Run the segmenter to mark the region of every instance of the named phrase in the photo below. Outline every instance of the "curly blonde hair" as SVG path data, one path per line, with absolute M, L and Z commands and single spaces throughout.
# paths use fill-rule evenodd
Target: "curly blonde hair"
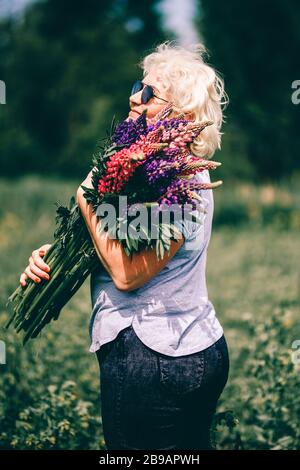
M 174 115 L 181 113 L 191 115 L 194 122 L 200 122 L 204 120 L 211 120 L 215 123 L 205 128 L 191 146 L 192 153 L 200 157 L 211 158 L 216 150 L 221 148 L 221 134 L 220 130 L 223 122 L 225 121 L 222 109 L 228 104 L 229 100 L 224 88 L 224 82 L 213 67 L 204 62 L 203 57 L 207 50 L 203 43 L 198 43 L 187 47 L 178 45 L 171 41 L 166 41 L 159 45 L 138 64 L 143 70 L 143 76 L 147 75 L 153 67 L 158 74 L 166 95 L 173 104 Z

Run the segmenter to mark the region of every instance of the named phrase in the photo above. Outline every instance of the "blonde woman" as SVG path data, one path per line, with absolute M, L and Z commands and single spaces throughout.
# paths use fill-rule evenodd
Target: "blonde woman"
M 96 217 L 87 204 L 79 186 L 77 199 L 100 260 L 99 269 L 91 278 L 91 290 L 93 309 L 90 320 L 91 352 L 96 353 L 100 368 L 100 389 L 103 430 L 107 449 L 154 449 L 210 449 L 210 427 L 218 400 L 228 380 L 229 368 L 229 355 L 224 333 L 213 306 L 208 297 L 205 275 L 207 251 L 210 238 L 213 212 L 213 193 L 211 189 L 199 191 L 207 211 L 202 224 L 185 223 L 180 241 L 172 241 L 169 255 L 158 261 L 154 250 L 134 254 L 130 260 L 119 244 L 96 232 Z M 142 60 L 143 79 L 135 82 L 129 99 L 130 107 L 128 119 L 135 119 L 147 108 L 147 119 L 152 120 L 168 103 L 172 103 L 175 115 L 183 112 L 187 118 L 196 121 L 211 120 L 215 123 L 203 131 L 190 150 L 198 156 L 211 157 L 221 142 L 222 107 L 226 99 L 223 82 L 214 69 L 203 61 L 205 48 L 201 43 L 186 49 L 168 41 L 159 46 Z M 46 266 L 41 257 L 50 245 L 45 245 L 32 253 L 29 265 L 21 276 L 20 282 L 25 284 L 27 276 L 37 281 L 40 276 L 50 276 L 45 271 Z M 201 181 L 210 181 L 209 171 L 205 170 L 195 176 Z M 82 184 L 90 185 L 90 173 Z

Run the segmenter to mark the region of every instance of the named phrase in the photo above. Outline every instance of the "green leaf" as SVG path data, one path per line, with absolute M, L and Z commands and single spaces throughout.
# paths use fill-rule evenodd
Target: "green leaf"
M 130 237 L 130 240 L 131 244 L 136 251 L 137 251 L 139 243 L 138 244 L 138 239 L 136 239 L 132 237 Z
M 164 256 L 164 247 L 162 241 L 160 241 L 160 254 L 161 260 Z
M 170 226 L 165 224 L 162 224 L 161 229 L 162 229 L 162 233 L 167 237 L 169 238 L 171 237 L 171 233 Z
M 203 224 L 203 219 L 199 218 L 197 215 L 193 214 L 192 213 L 191 218 L 192 222 L 199 223 L 199 224 Z M 207 213 L 206 210 L 205 213 Z
M 125 240 L 126 244 L 128 248 L 130 254 L 132 252 L 131 241 L 128 236 L 129 235 L 126 235 Z

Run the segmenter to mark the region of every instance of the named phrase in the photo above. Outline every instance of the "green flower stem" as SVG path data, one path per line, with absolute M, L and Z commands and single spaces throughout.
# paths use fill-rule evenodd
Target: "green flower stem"
M 70 262 L 70 260 L 74 262 L 75 258 L 73 257 L 79 252 L 80 248 L 79 243 L 73 244 L 75 243 L 70 243 L 68 247 L 67 254 L 69 256 L 61 256 L 61 249 L 56 255 L 56 262 L 51 272 L 51 277 L 50 281 L 45 281 L 43 286 L 39 286 L 35 284 L 34 285 L 35 288 L 39 290 L 37 295 L 35 290 L 30 297 L 26 295 L 21 304 L 17 306 L 17 311 L 21 316 L 20 320 L 22 320 L 22 316 L 21 314 L 27 306 L 30 299 L 35 293 L 36 295 L 34 300 L 41 300 L 41 296 L 49 295 L 49 290 L 52 284 L 52 280 L 58 270 L 64 271 L 67 267 Z M 25 317 L 26 321 L 28 319 L 31 311 L 31 307 Z M 36 306 L 36 301 L 32 306 L 30 307 Z M 63 265 L 62 262 L 62 258 L 63 260 Z
M 13 302 L 18 295 L 23 295 L 28 293 L 28 289 L 33 286 L 27 284 L 27 290 L 23 289 L 23 286 L 19 285 L 15 290 L 10 296 L 8 299 L 8 302 Z M 45 263 L 47 260 L 47 263 L 53 259 L 50 260 L 51 256 L 55 251 L 57 244 L 56 240 L 47 251 L 43 259 L 44 259 Z
M 67 295 L 62 295 L 58 292 L 59 301 L 56 300 L 52 307 L 50 306 L 43 319 L 40 320 L 36 327 L 32 332 L 24 337 L 24 345 L 28 340 L 30 338 L 35 338 L 48 322 L 52 319 L 56 320 L 58 318 L 59 314 L 62 309 L 74 294 L 74 289 L 76 292 L 86 279 L 91 272 L 91 268 L 85 268 L 83 272 L 79 273 L 76 269 L 73 273 L 70 273 L 70 281 L 66 284 L 64 284 L 62 294 L 67 290 L 68 291 Z
M 51 277 L 49 281 L 43 280 L 42 279 L 43 285 L 37 284 L 33 281 L 32 280 L 32 285 L 30 290 L 25 294 L 21 302 L 17 305 L 16 309 L 21 318 L 25 315 L 26 311 L 25 313 L 27 307 L 31 301 L 32 300 L 36 301 L 41 295 L 44 295 L 47 288 L 51 282 L 51 280 L 55 274 L 59 269 L 63 267 L 64 266 L 59 266 L 58 262 L 57 265 L 51 272 Z
M 76 261 L 76 251 L 78 254 L 78 247 L 74 247 L 68 254 L 70 256 L 62 256 L 63 264 L 57 263 L 56 267 L 49 281 L 45 281 L 45 283 L 41 290 L 38 293 L 34 299 L 34 301 L 31 305 L 24 318 L 26 320 L 30 319 L 31 314 L 33 310 L 37 308 L 43 300 L 44 297 L 49 295 L 53 289 L 53 284 L 55 287 L 57 277 L 58 278 L 59 275 L 63 275 L 68 268 L 70 264 L 73 265 Z
M 40 315 L 40 317 L 35 323 L 36 326 L 34 330 L 32 330 L 32 334 L 27 335 L 25 342 L 31 337 L 36 337 L 39 332 L 51 319 L 56 320 L 58 317 L 60 312 L 63 307 L 79 288 L 85 280 L 90 273 L 98 266 L 99 261 L 97 257 L 94 256 L 87 261 L 74 266 L 68 275 L 69 277 L 69 281 L 65 282 L 60 286 L 59 290 L 55 292 L 55 298 L 52 297 L 52 303 L 49 308 L 49 312 L 47 306 L 43 309 L 45 315 Z M 87 265 L 83 268 L 81 267 L 83 264 Z M 66 295 L 65 294 L 66 291 L 68 291 Z
M 26 289 L 23 289 L 23 286 L 19 285 L 11 295 L 8 299 L 8 302 L 13 302 L 18 295 L 24 295 L 24 294 L 28 295 L 29 288 L 33 286 L 30 284 L 28 285 L 27 283 Z M 58 243 L 54 242 L 46 253 L 44 259 L 46 263 L 47 260 L 48 262 L 51 255 L 55 250 L 57 244 Z
M 21 294 L 20 292 L 21 299 L 17 302 L 15 302 L 16 306 L 15 307 L 15 312 L 17 313 L 21 313 L 25 305 L 29 303 L 31 298 L 36 294 L 36 290 L 37 288 L 42 286 L 38 286 L 34 281 L 30 279 L 30 284 L 27 284 L 26 288 Z M 9 301 L 13 302 L 15 295 L 14 298 L 9 297 Z M 21 288 L 22 290 L 22 286 L 20 286 Z
M 74 246 L 73 250 L 69 251 L 67 257 L 64 252 L 64 254 L 57 255 L 57 258 L 59 258 L 60 262 L 57 262 L 55 268 L 51 273 L 51 277 L 49 281 L 44 281 L 44 285 L 42 286 L 34 284 L 35 289 L 36 288 L 34 300 L 31 304 L 29 310 L 25 311 L 27 307 L 29 299 L 28 300 L 27 295 L 21 304 L 17 306 L 17 310 L 19 314 L 19 318 L 16 323 L 17 331 L 20 331 L 21 325 L 24 321 L 30 320 L 30 315 L 33 309 L 37 307 L 47 294 L 47 297 L 53 286 L 53 282 L 56 278 L 59 272 L 64 272 L 67 268 L 70 263 L 74 263 L 76 260 L 75 256 L 78 251 L 78 247 Z
M 59 271 L 60 272 L 55 273 L 55 276 L 52 275 L 52 279 L 47 285 L 46 291 L 44 288 L 43 296 L 38 298 L 36 302 L 31 306 L 29 311 L 26 312 L 26 317 L 27 325 L 32 323 L 27 321 L 34 315 L 32 311 L 36 310 L 43 300 L 46 293 L 48 298 L 53 298 L 52 292 L 56 287 L 57 282 L 57 278 L 59 274 L 63 275 L 77 264 L 78 265 L 77 270 L 80 265 L 82 257 L 82 249 L 86 249 L 90 246 L 89 242 L 85 242 L 83 246 L 79 250 L 78 246 L 74 248 L 76 251 L 73 256 L 69 256 L 66 263 L 64 265 Z M 56 298 L 56 291 L 54 294 Z M 26 325 L 24 322 L 23 327 Z M 64 285 L 64 281 L 62 284 Z
M 78 278 L 78 272 L 80 272 L 80 265 L 76 262 L 69 271 L 64 273 L 65 277 L 64 278 L 64 282 L 62 282 L 55 292 L 55 297 L 51 296 L 49 297 L 48 301 L 44 304 L 42 309 L 37 316 L 27 331 L 23 341 L 26 342 L 31 336 L 43 321 L 48 313 L 48 309 L 52 304 L 55 310 L 57 300 L 60 296 L 62 294 L 67 290 L 70 284 L 74 283 L 74 276 L 76 282 Z

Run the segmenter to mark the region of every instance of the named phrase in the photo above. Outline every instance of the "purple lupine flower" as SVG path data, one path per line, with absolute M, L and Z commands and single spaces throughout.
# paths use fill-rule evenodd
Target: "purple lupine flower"
M 180 176 L 191 175 L 199 170 L 198 166 L 194 165 L 198 159 L 191 157 L 187 144 L 205 127 L 210 124 L 210 120 L 200 124 L 194 124 L 187 120 L 179 118 L 167 119 L 161 118 L 153 124 L 147 125 L 145 111 L 137 120 L 130 119 L 118 125 L 112 140 L 119 145 L 128 146 L 139 139 L 149 143 L 166 142 L 167 147 L 159 149 L 153 153 L 145 155 L 145 159 L 135 171 L 126 187 L 126 191 L 129 196 L 130 203 L 141 201 L 157 201 L 161 205 L 169 206 L 173 204 L 183 205 L 188 203 L 195 209 L 197 204 L 196 194 L 192 190 L 197 189 L 208 189 L 214 187 L 204 183 L 194 182 L 190 179 L 181 179 Z
M 146 162 L 141 165 L 140 170 L 144 180 L 146 183 L 157 197 L 163 194 L 171 183 L 184 169 L 186 162 L 186 155 L 179 148 L 167 148 L 157 154 L 152 156 L 146 160 Z
M 149 125 L 148 126 L 148 132 L 155 130 L 161 126 L 163 126 L 164 127 L 166 131 L 168 131 L 172 129 L 176 129 L 177 130 L 180 125 L 185 126 L 191 122 L 183 119 L 173 118 L 171 119 L 160 120 L 153 124 Z
M 168 120 L 162 120 L 154 124 L 150 127 L 152 134 L 156 129 L 160 128 L 159 133 L 160 141 L 163 143 L 170 143 L 170 146 L 175 147 L 180 147 L 184 148 L 195 139 L 206 126 L 213 124 L 213 121 L 206 120 L 200 123 L 192 122 L 188 120 L 177 118 L 173 118 Z
M 118 124 L 115 129 L 114 133 L 112 137 L 112 141 L 118 145 L 128 147 L 133 143 L 137 141 L 141 135 L 145 135 L 148 131 L 147 128 L 146 113 L 142 113 L 136 120 L 131 119 L 125 120 Z
M 207 183 L 203 182 L 195 181 L 182 180 L 178 178 L 177 180 L 173 181 L 162 196 L 158 200 L 159 204 L 165 204 L 170 205 L 175 203 L 180 204 L 191 204 L 192 208 L 196 208 L 197 203 L 193 196 L 193 191 L 201 189 L 209 189 L 218 186 L 221 182 Z

